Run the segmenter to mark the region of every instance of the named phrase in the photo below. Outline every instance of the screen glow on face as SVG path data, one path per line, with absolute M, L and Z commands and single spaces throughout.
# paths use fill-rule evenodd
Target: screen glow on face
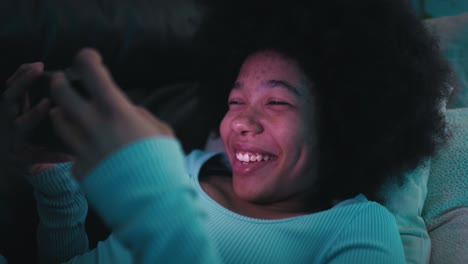
M 244 62 L 228 99 L 229 109 L 221 123 L 220 130 L 226 151 L 233 168 L 233 184 L 235 193 L 240 197 L 246 200 L 259 203 L 293 200 L 307 192 L 312 188 L 314 180 L 314 154 L 315 140 L 314 125 L 311 121 L 314 109 L 313 100 L 307 80 L 295 61 L 274 51 L 263 51 L 252 54 Z

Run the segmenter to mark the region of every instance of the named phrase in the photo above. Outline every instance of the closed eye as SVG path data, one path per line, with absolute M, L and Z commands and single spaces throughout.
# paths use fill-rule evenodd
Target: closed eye
M 237 105 L 241 103 L 237 100 L 229 100 L 228 103 L 228 105 Z
M 236 108 L 244 104 L 244 101 L 237 99 L 230 99 L 228 102 L 228 104 L 229 108 L 236 107 Z
M 271 105 L 291 105 L 287 102 L 283 101 L 271 100 L 273 101 L 270 101 L 266 104 Z

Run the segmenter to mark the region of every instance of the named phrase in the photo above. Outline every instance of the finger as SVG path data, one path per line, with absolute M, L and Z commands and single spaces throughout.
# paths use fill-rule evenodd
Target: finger
M 24 64 L 13 74 L 13 76 L 8 79 L 6 83 L 7 87 L 8 87 L 3 94 L 3 98 L 7 100 L 15 101 L 19 98 L 24 94 L 28 87 L 30 87 L 34 80 L 38 77 L 43 73 L 44 65 L 40 62 L 36 62 L 38 63 Z
M 82 50 L 76 57 L 72 69 L 79 74 L 87 91 L 96 102 L 99 105 L 106 107 L 119 105 L 123 102 L 125 103 L 128 101 L 123 93 L 118 88 L 107 68 L 103 65 L 101 57 L 97 51 L 88 48 Z
M 156 117 L 150 112 L 144 108 L 140 106 L 137 106 L 136 109 L 144 119 L 156 128 L 158 129 L 161 134 L 168 136 L 175 136 L 175 135 L 172 128 L 167 124 Z
M 36 62 L 32 63 L 22 64 L 13 74 L 13 75 L 8 78 L 6 82 L 7 86 L 16 81 L 22 75 L 26 72 L 30 70 L 32 68 L 36 68 L 39 70 L 43 70 L 44 68 L 44 64 L 41 62 Z
M 152 118 L 153 116 L 147 109 L 141 106 L 136 106 L 136 109 L 140 114 L 146 118 Z
M 13 74 L 13 75 L 8 78 L 6 82 L 7 87 L 8 86 L 12 84 L 11 83 L 15 81 L 18 77 L 22 75 L 27 71 L 29 66 L 26 66 L 29 64 L 22 64 Z
M 71 86 L 65 76 L 63 72 L 56 72 L 51 75 L 51 88 L 50 88 L 52 97 L 55 102 L 64 112 L 67 116 L 75 122 L 77 122 L 81 125 L 87 125 L 87 121 L 89 108 L 89 104 L 82 98 L 79 95 Z
M 159 127 L 161 122 L 163 121 L 161 121 L 150 113 L 150 112 L 143 107 L 139 106 L 137 106 L 136 109 L 143 118 L 148 122 L 154 126 Z
M 11 117 L 17 116 L 23 107 L 23 112 L 28 106 L 23 103 L 27 103 L 25 100 L 26 90 L 31 87 L 33 82 L 43 73 L 43 63 L 33 63 L 31 64 L 23 64 L 7 82 L 7 86 L 6 90 L 2 94 L 4 104 L 2 106 L 5 112 Z
M 21 132 L 26 132 L 26 133 L 32 130 L 42 121 L 47 117 L 48 113 L 49 109 L 50 111 L 51 104 L 50 100 L 45 98 L 45 99 L 41 100 L 41 102 L 28 112 L 16 119 L 15 123 Z
M 28 93 L 25 93 L 22 99 L 23 99 L 22 108 L 22 113 L 26 113 L 30 108 L 31 107 L 30 102 L 30 97 Z
M 79 155 L 85 153 L 86 147 L 86 136 L 84 131 L 80 127 L 76 125 L 68 119 L 64 111 L 60 107 L 56 107 L 49 112 L 52 124 L 58 136 L 62 139 L 65 144 L 71 148 L 73 152 Z

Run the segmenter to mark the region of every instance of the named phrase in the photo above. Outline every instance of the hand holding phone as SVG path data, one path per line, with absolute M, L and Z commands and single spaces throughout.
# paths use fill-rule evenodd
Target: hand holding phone
M 58 162 L 63 160 L 58 153 L 45 146 L 32 140 L 37 134 L 39 128 L 48 118 L 48 112 L 52 106 L 51 100 L 45 97 L 43 97 L 33 104 L 31 100 L 30 93 L 35 87 L 37 81 L 41 79 L 44 74 L 44 66 L 42 62 L 37 63 L 23 64 L 18 69 L 6 82 L 6 87 L 2 92 L 0 102 L 0 147 L 1 145 L 0 163 L 10 166 L 20 166 L 26 168 L 38 163 L 51 163 Z
M 66 153 L 70 153 L 71 151 L 56 134 L 49 117 L 48 116 L 40 121 L 32 134 L 30 139 L 31 143 L 45 147 L 51 150 L 58 151 Z M 50 100 L 51 96 L 51 79 L 54 73 L 59 71 L 57 70 L 50 70 L 48 71 L 44 71 L 41 75 L 36 78 L 28 92 L 29 101 L 32 106 L 38 105 L 44 99 Z M 85 90 L 79 77 L 71 68 L 66 68 L 63 72 L 67 80 L 77 93 L 84 98 L 89 98 L 89 96 Z M 51 106 L 53 107 L 56 105 L 52 99 Z
M 100 161 L 118 149 L 137 140 L 153 136 L 173 137 L 174 135 L 170 127 L 140 107 L 133 104 L 119 88 L 103 63 L 101 57 L 98 52 L 92 49 L 83 49 L 76 57 L 74 62 L 70 69 L 74 73 L 81 79 L 84 92 L 88 94 L 87 97 L 80 94 L 68 79 L 65 72 L 58 72 L 53 74 L 51 80 L 51 95 L 57 105 L 51 112 L 52 122 L 58 134 L 77 156 L 73 169 L 76 177 L 80 179 L 87 175 Z

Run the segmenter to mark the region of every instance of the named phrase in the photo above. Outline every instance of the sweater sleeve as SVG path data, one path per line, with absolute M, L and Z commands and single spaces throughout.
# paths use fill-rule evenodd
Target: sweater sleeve
M 91 204 L 113 231 L 113 236 L 130 252 L 137 263 L 154 263 L 158 261 L 173 263 L 219 263 L 219 257 L 208 235 L 205 224 L 204 215 L 197 202 L 195 192 L 190 183 L 185 168 L 183 153 L 179 143 L 175 140 L 170 138 L 150 138 L 129 145 L 121 149 L 106 159 L 85 178 L 81 184 Z
M 394 217 L 388 210 L 376 203 L 369 203 L 366 207 L 358 211 L 346 227 L 345 225 L 335 238 L 331 240 L 332 245 L 331 249 L 328 253 L 328 261 L 325 263 L 378 263 L 387 264 L 406 263 L 404 253 L 402 242 L 399 235 L 397 226 Z
M 36 200 L 38 213 L 40 220 L 37 232 L 39 262 L 44 263 L 59 263 L 67 260 L 76 255 L 85 253 L 88 249 L 88 238 L 85 229 L 85 221 L 88 207 L 85 197 L 78 184 L 71 174 L 71 163 L 62 163 L 44 171 L 37 175 L 28 176 L 29 181 L 33 187 Z

